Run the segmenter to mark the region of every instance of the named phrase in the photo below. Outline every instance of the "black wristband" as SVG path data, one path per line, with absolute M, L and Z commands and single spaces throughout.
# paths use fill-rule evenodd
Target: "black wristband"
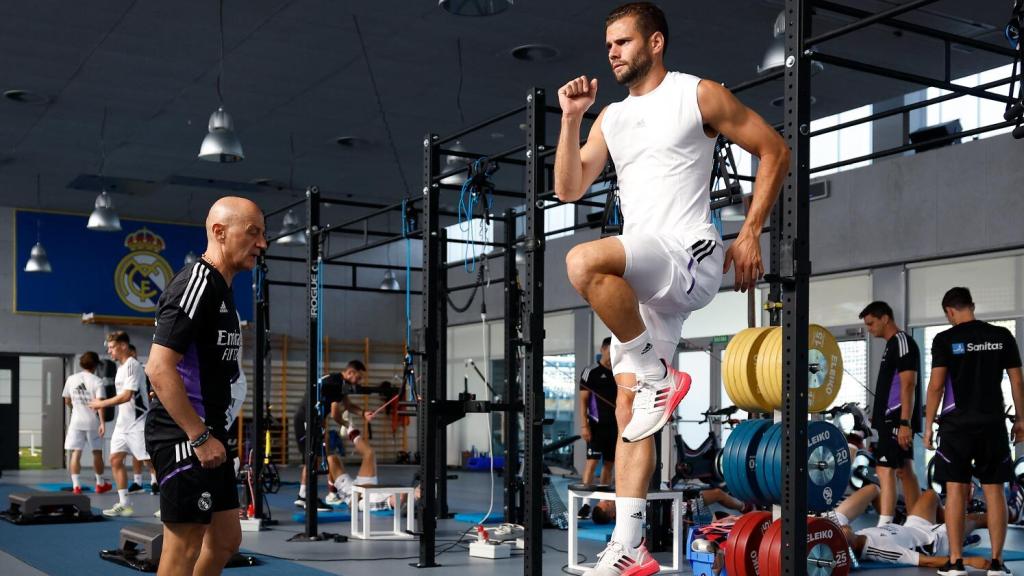
M 910 421 L 907 419 L 903 419 L 899 420 L 899 426 L 905 426 L 910 427 L 911 425 Z
M 199 447 L 206 443 L 210 437 L 210 430 L 208 427 L 201 435 L 194 440 L 190 440 L 190 446 L 194 449 Z

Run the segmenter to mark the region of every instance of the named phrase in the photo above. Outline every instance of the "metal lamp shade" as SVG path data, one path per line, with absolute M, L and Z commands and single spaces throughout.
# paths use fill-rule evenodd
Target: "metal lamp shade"
M 208 127 L 208 134 L 204 139 L 198 157 L 200 159 L 212 162 L 229 163 L 244 160 L 244 153 L 240 142 L 233 129 L 233 124 L 230 115 L 221 106 L 211 114 Z
M 306 244 L 306 236 L 304 231 L 298 231 L 279 238 L 275 242 L 280 245 L 286 245 L 297 246 Z M 281 234 L 296 228 L 301 225 L 298 217 L 294 214 L 293 210 L 289 210 L 286 214 L 283 220 Z
M 25 266 L 24 271 L 28 273 L 48 273 L 52 272 L 52 268 L 45 250 L 41 243 L 37 242 L 31 250 L 29 259 Z
M 397 291 L 401 290 L 401 287 L 397 279 L 391 270 L 386 270 L 384 278 L 380 286 L 380 290 Z
M 87 225 L 88 230 L 111 232 L 118 231 L 122 229 L 120 224 L 119 217 L 114 207 L 112 199 L 105 189 L 97 196 L 93 211 L 90 215 Z

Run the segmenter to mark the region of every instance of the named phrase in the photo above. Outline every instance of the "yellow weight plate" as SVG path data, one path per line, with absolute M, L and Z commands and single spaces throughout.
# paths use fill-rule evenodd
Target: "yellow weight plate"
M 736 355 L 735 360 L 732 366 L 732 376 L 734 384 L 734 392 L 739 402 L 736 405 L 747 411 L 754 411 L 756 406 L 749 392 L 749 383 L 745 377 L 746 372 L 745 367 L 749 358 L 748 353 L 750 340 L 754 336 L 750 329 L 746 329 L 737 334 L 738 338 L 736 349 Z
M 746 397 L 743 393 L 742 384 L 739 378 L 743 362 L 742 345 L 747 336 L 746 331 L 739 331 L 730 341 L 726 350 L 726 359 L 723 374 L 726 384 L 726 390 L 729 397 L 733 403 L 742 409 L 748 410 L 748 402 Z
M 765 400 L 767 405 L 773 409 L 781 409 L 781 327 L 772 327 L 765 338 L 760 348 L 756 361 L 756 367 L 757 381 L 761 395 Z
M 836 398 L 841 388 L 843 372 L 843 359 L 836 339 L 827 329 L 819 325 L 811 324 L 809 328 L 808 351 L 808 412 L 820 412 L 826 410 Z
M 757 377 L 757 360 L 763 348 L 764 343 L 771 331 L 771 328 L 761 328 L 754 334 L 747 351 L 745 369 L 746 371 L 745 376 L 748 383 L 747 389 L 756 404 L 759 408 L 758 412 L 771 412 L 773 408 L 763 395 Z

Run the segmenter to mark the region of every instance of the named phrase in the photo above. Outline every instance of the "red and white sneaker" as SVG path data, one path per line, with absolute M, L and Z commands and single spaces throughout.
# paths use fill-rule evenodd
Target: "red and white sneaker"
M 109 482 L 105 482 L 102 484 L 98 484 L 94 487 L 97 494 L 101 494 L 112 490 L 112 484 Z
M 647 550 L 643 542 L 635 549 L 630 549 L 622 544 L 615 541 L 610 541 L 602 553 L 598 553 L 599 560 L 593 568 L 583 572 L 583 576 L 650 576 L 660 572 L 660 566 Z
M 651 382 L 639 381 L 633 402 L 631 419 L 621 434 L 624 442 L 634 442 L 642 440 L 656 433 L 666 425 L 673 412 L 689 391 L 691 384 L 691 376 L 666 365 L 666 375 L 662 379 Z
M 79 486 L 74 486 L 72 490 L 73 494 L 78 495 L 82 494 L 82 488 Z

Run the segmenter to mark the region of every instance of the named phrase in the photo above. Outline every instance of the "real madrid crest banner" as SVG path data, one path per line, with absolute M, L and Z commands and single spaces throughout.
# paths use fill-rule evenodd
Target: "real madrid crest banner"
M 187 252 L 202 254 L 206 246 L 205 229 L 199 226 L 121 219 L 122 230 L 118 232 L 100 232 L 87 229 L 88 216 L 23 210 L 15 210 L 15 313 L 76 314 L 90 313 L 105 316 L 136 317 L 154 317 L 160 296 L 175 274 L 182 270 Z M 252 273 L 244 272 L 236 275 L 232 284 L 236 307 L 242 319 L 250 320 L 253 314 Z M 24 266 L 36 241 L 43 243 L 53 271 L 49 273 L 25 273 Z

